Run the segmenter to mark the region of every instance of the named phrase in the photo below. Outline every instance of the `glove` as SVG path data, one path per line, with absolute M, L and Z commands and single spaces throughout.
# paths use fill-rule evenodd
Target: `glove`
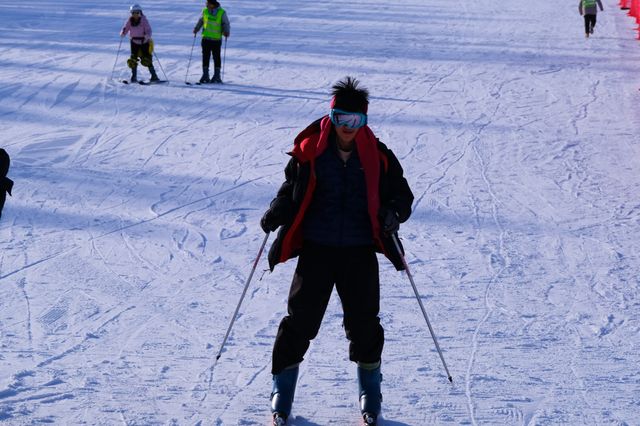
M 382 231 L 386 236 L 391 235 L 398 231 L 400 224 L 399 220 L 398 215 L 394 210 L 383 206 L 384 207 L 380 207 L 378 214 Z
M 260 224 L 264 232 L 267 233 L 274 232 L 280 225 L 277 220 L 276 216 L 275 216 L 270 208 L 264 214 L 260 222 Z
M 12 190 L 14 183 L 12 180 L 6 177 L 0 177 L 0 194 L 9 193 L 7 194 L 12 195 Z
M 229 33 L 228 32 L 223 34 L 225 38 L 228 38 L 229 37 Z
M 276 197 L 270 204 L 270 206 L 264 214 L 260 222 L 261 226 L 265 233 L 274 231 L 282 225 L 286 224 L 293 219 L 293 209 L 289 200 L 285 197 Z

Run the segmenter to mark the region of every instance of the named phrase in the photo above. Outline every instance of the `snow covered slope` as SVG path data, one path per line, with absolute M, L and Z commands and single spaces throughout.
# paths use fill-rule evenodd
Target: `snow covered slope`
M 280 184 L 292 139 L 303 126 L 328 112 L 330 86 L 345 75 L 357 76 L 371 92 L 370 123 L 373 130 L 399 156 L 416 197 L 412 219 L 400 229 L 409 262 L 455 382 L 449 384 L 407 279 L 381 258 L 383 321 L 387 338 L 383 361 L 384 424 L 391 426 L 435 424 L 501 425 L 601 424 L 634 425 L 640 418 L 640 259 L 640 123 L 638 119 L 640 54 L 632 23 L 612 0 L 605 0 L 594 37 L 585 41 L 576 2 L 403 0 L 393 1 L 223 1 L 233 25 L 226 51 L 225 86 L 186 86 L 200 77 L 199 45 L 191 33 L 203 2 L 158 0 L 142 4 L 154 30 L 159 73 L 172 81 L 160 86 L 125 85 L 127 46 L 117 36 L 129 8 L 125 2 L 3 0 L 0 4 L 0 145 L 11 154 L 14 189 L 0 220 L 0 422 L 5 424 L 266 425 L 269 419 L 270 351 L 282 315 L 295 260 L 268 272 L 263 258 L 221 359 L 214 360 L 264 235 L 257 222 Z M 339 303 L 334 296 L 319 335 L 302 364 L 293 425 L 357 425 L 358 417 L 355 366 L 348 361 Z

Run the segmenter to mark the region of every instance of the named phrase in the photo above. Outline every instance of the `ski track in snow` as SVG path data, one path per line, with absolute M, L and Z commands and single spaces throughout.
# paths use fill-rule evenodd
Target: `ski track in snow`
M 224 4 L 232 22 L 222 86 L 187 86 L 199 77 L 200 53 L 196 45 L 188 73 L 188 55 L 199 7 L 183 2 L 160 1 L 144 6 L 154 30 L 157 57 L 171 82 L 160 86 L 123 85 L 129 48 L 125 39 L 115 59 L 126 8 L 80 1 L 70 4 L 39 0 L 26 4 L 8 0 L 0 4 L 0 131 L 13 162 L 9 175 L 16 183 L 0 224 L 0 424 L 128 424 L 262 425 L 269 423 L 270 354 L 277 327 L 286 310 L 286 296 L 296 262 L 289 262 L 268 273 L 263 255 L 220 359 L 215 359 L 264 235 L 257 223 L 281 182 L 292 140 L 305 125 L 326 113 L 331 85 L 346 75 L 358 76 L 371 91 L 370 124 L 376 135 L 398 155 L 415 195 L 412 219 L 400 229 L 407 257 L 454 381 L 449 384 L 408 281 L 381 257 L 382 318 L 386 340 L 383 362 L 384 425 L 389 426 L 432 424 L 500 425 L 604 424 L 633 425 L 640 418 L 638 297 L 640 205 L 638 198 L 640 160 L 637 77 L 639 52 L 630 21 L 613 2 L 605 2 L 594 37 L 585 41 L 575 4 L 476 1 L 459 4 L 444 1 L 379 3 L 245 2 Z M 359 424 L 355 366 L 349 361 L 339 302 L 333 295 L 320 332 L 302 363 L 292 421 L 294 426 Z M 38 10 L 47 10 L 46 19 L 32 20 Z

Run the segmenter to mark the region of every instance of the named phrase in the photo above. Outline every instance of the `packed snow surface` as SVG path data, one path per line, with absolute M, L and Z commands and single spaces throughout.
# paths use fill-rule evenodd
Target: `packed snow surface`
M 117 35 L 129 11 L 126 2 L 2 0 L 0 7 L 0 145 L 11 154 L 14 189 L 0 220 L 0 422 L 8 424 L 263 425 L 269 423 L 270 353 L 279 321 L 284 315 L 295 259 L 269 272 L 263 255 L 219 361 L 215 360 L 264 237 L 258 221 L 280 184 L 294 136 L 307 124 L 328 112 L 331 85 L 350 74 L 371 91 L 370 128 L 398 155 L 415 195 L 412 218 L 400 228 L 407 259 L 454 381 L 449 383 L 408 279 L 381 256 L 382 320 L 387 336 L 382 360 L 385 426 L 440 424 L 493 425 L 637 425 L 640 418 L 640 119 L 640 50 L 632 22 L 613 0 L 605 0 L 594 35 L 586 40 L 576 1 L 327 0 L 223 1 L 233 27 L 223 48 L 225 85 L 187 86 L 200 78 L 200 47 L 192 32 L 204 2 L 155 0 L 141 3 L 154 31 L 156 68 L 170 83 L 154 86 L 124 85 L 129 44 Z M 334 293 L 321 330 L 301 367 L 292 425 L 358 425 L 356 368 L 348 359 L 339 301 Z

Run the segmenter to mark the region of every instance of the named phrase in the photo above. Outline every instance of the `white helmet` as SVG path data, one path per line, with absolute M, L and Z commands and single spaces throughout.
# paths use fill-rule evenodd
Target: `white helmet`
M 131 5 L 129 10 L 131 12 L 129 13 L 138 12 L 142 13 L 142 9 L 140 5 L 136 3 L 136 4 Z

